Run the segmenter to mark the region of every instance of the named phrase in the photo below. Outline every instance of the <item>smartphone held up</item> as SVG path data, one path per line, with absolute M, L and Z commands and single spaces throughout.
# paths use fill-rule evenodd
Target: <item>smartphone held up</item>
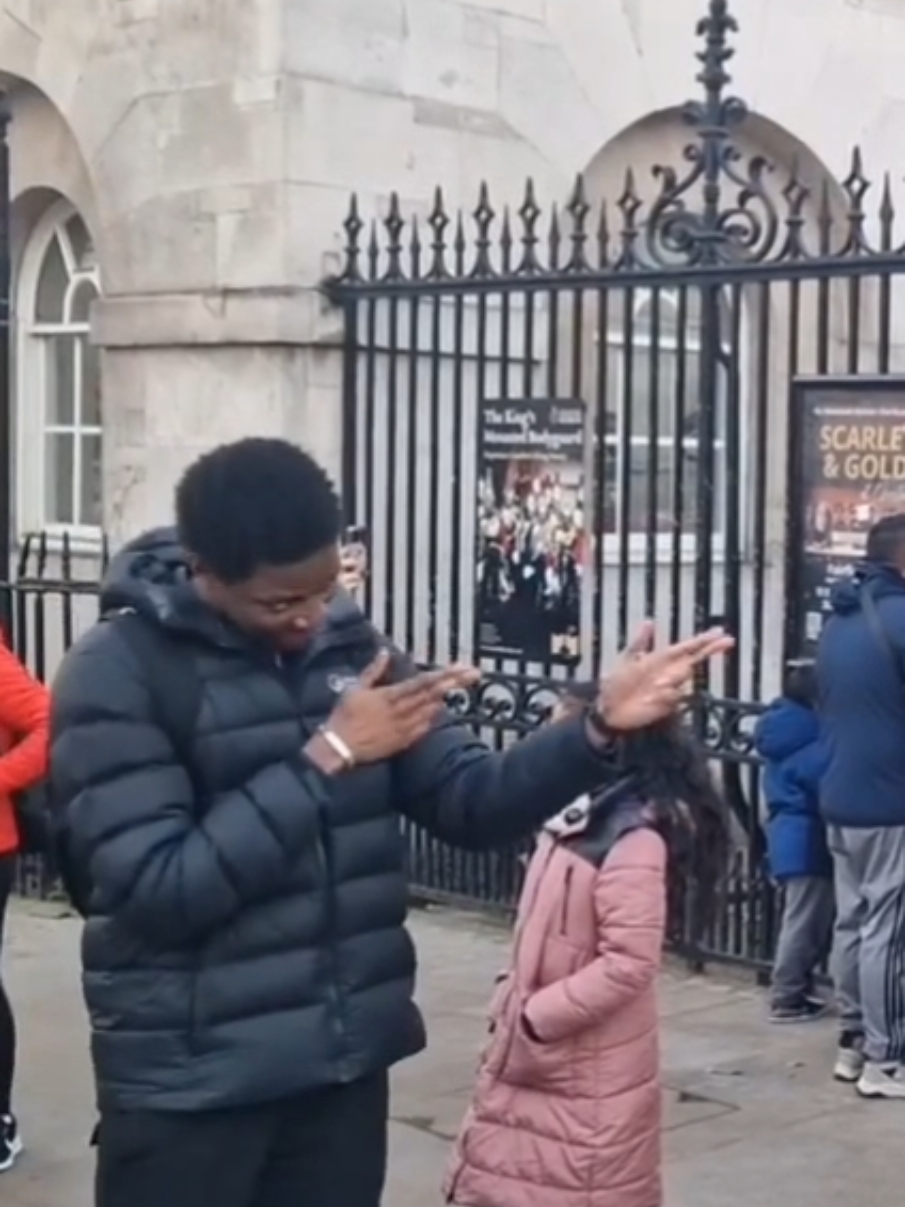
M 360 526 L 350 526 L 345 530 L 340 551 L 341 564 L 340 577 L 340 584 L 355 600 L 360 606 L 363 602 L 364 588 L 368 570 L 368 550 L 366 529 Z

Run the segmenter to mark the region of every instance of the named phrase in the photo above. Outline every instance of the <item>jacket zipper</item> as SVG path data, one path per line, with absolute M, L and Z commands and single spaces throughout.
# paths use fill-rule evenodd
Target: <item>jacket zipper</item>
M 198 993 L 198 980 L 200 976 L 200 959 L 196 958 L 193 962 L 191 972 L 191 983 L 189 1009 L 189 1022 L 187 1039 L 189 1051 L 193 1054 L 198 1053 L 198 1040 L 197 999 Z
M 338 1045 L 340 1062 L 344 1064 L 347 1054 L 347 1038 L 342 997 L 339 991 L 339 965 L 336 949 L 337 919 L 336 893 L 332 875 L 331 837 L 328 823 L 320 803 L 316 801 L 317 815 L 317 831 L 316 854 L 322 879 L 327 911 L 326 938 L 328 969 L 326 992 L 330 1021 Z M 274 660 L 277 671 L 292 699 L 295 704 L 294 685 L 282 657 L 278 654 Z M 311 736 L 299 712 L 299 724 L 304 738 L 309 740 Z
M 544 865 L 536 879 L 535 889 L 521 916 L 514 940 L 511 960 L 512 968 L 512 992 L 515 997 L 516 1008 L 520 1010 L 523 996 L 527 989 L 518 976 L 519 961 L 525 930 L 531 915 L 536 907 L 543 878 L 556 849 L 556 845 L 551 845 L 545 859 Z M 506 1044 L 500 1060 L 499 1069 L 501 1075 L 508 1065 L 521 1019 L 516 1018 L 510 1028 Z
M 570 864 L 567 868 L 565 872 L 562 901 L 560 913 L 560 927 L 559 932 L 561 936 L 566 936 L 568 929 L 569 901 L 574 870 L 574 867 Z
M 327 922 L 326 933 L 328 972 L 326 991 L 330 1012 L 331 1025 L 337 1041 L 340 1063 L 345 1064 L 347 1052 L 347 1034 L 344 1005 L 339 989 L 339 964 L 336 948 L 336 895 L 332 877 L 328 827 L 319 807 L 317 853 L 322 872 L 327 911 Z

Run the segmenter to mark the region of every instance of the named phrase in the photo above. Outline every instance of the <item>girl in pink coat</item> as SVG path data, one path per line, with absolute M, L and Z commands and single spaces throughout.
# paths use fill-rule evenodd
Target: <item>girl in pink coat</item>
M 463 1124 L 444 1185 L 448 1202 L 466 1207 L 662 1207 L 660 1138 L 661 1098 L 656 980 L 668 927 L 681 924 L 687 904 L 700 920 L 720 875 L 726 847 L 725 813 L 699 749 L 676 722 L 624 739 L 624 773 L 591 798 L 577 801 L 545 827 L 530 861 L 518 911 L 511 970 L 499 980 L 491 1006 L 491 1034 L 482 1057 L 473 1100 Z M 596 694 L 596 685 L 571 689 L 564 709 L 581 707 Z M 689 903 L 685 880 L 701 887 Z

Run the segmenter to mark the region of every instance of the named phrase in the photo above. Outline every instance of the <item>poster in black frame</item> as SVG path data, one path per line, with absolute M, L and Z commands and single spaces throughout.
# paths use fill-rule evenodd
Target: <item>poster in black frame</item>
M 587 411 L 583 400 L 570 398 L 485 399 L 479 411 L 479 425 L 475 618 L 475 648 L 481 657 L 516 658 L 527 663 L 575 666 L 583 654 L 582 609 L 585 567 L 587 501 L 586 496 Z
M 905 376 L 844 376 L 800 377 L 793 380 L 789 435 L 786 570 L 786 659 L 813 657 L 822 626 L 831 609 L 833 587 L 851 575 L 864 554 L 868 529 L 884 515 L 905 512 Z

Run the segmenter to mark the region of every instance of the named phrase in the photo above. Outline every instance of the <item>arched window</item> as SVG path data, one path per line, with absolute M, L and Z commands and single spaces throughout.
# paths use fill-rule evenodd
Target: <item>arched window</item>
M 695 531 L 701 461 L 698 440 L 702 361 L 701 302 L 699 291 L 691 288 L 640 289 L 629 291 L 612 301 L 607 334 L 606 437 L 608 469 L 603 504 L 604 531 L 612 533 L 622 530 L 622 507 L 628 507 L 628 531 L 640 540 L 648 531 L 652 514 L 656 531 L 666 537 L 679 525 L 682 536 L 691 539 Z M 717 370 L 717 408 L 712 459 L 715 539 L 724 533 L 726 368 L 721 360 Z M 723 354 L 728 355 L 723 329 L 719 338 Z
M 102 521 L 102 489 L 101 466 L 102 416 L 98 349 L 89 342 L 89 311 L 99 292 L 99 275 L 92 242 L 84 220 L 66 203 L 60 202 L 49 210 L 35 228 L 25 252 L 18 292 L 19 344 L 20 364 L 18 398 L 20 530 L 67 531 L 89 537 L 99 532 Z

